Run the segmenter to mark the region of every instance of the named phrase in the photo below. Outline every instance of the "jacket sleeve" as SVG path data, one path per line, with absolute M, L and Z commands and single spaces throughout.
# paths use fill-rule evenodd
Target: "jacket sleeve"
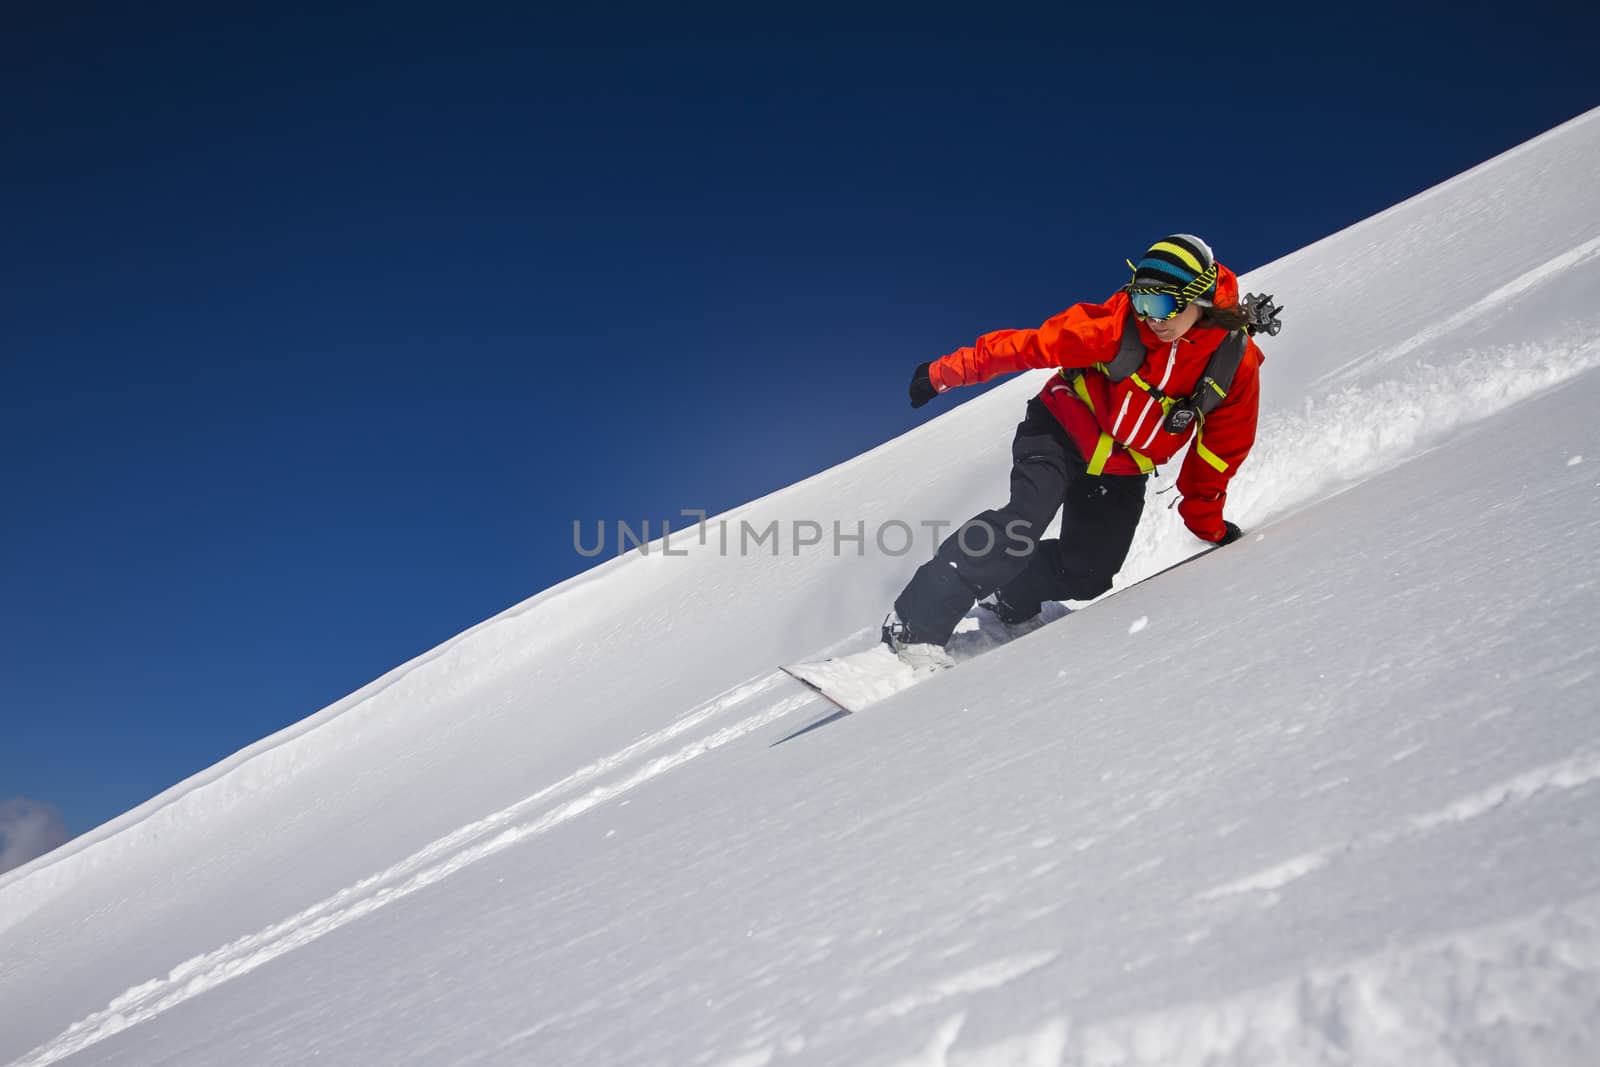
M 1251 450 L 1256 434 L 1259 404 L 1259 368 L 1261 353 L 1252 340 L 1226 400 L 1213 411 L 1198 431 L 1180 470 L 1176 486 L 1182 498 L 1178 510 L 1189 530 L 1202 540 L 1215 541 L 1224 535 L 1223 513 L 1229 483 Z
M 1115 357 L 1126 315 L 1127 296 L 1118 293 L 1106 305 L 1077 304 L 1046 321 L 1038 329 L 994 331 L 979 337 L 973 346 L 960 349 L 931 363 L 930 382 L 941 392 L 953 387 L 978 384 L 1005 374 L 1027 369 L 1061 367 L 1086 367 Z

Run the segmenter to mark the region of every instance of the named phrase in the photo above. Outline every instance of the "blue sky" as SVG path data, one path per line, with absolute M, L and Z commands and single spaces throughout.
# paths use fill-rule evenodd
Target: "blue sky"
M 666 519 L 687 506 L 717 511 L 790 483 L 900 433 L 952 403 L 913 413 L 904 396 L 911 369 L 993 328 L 1033 325 L 1076 300 L 1099 300 L 1124 280 L 1123 259 L 1173 229 L 1203 234 L 1234 269 L 1250 269 L 1376 212 L 1600 103 L 1590 52 L 1598 18 L 1571 5 L 1286 9 L 1198 16 L 1191 7 L 910 14 L 867 6 L 779 12 L 611 7 L 600 16 L 466 5 L 85 5 L 8 15 L 0 41 L 4 196 L 0 206 L 0 465 L 6 518 L 0 530 L 0 793 L 55 805 L 73 832 L 84 831 L 590 563 L 572 549 L 572 521 Z

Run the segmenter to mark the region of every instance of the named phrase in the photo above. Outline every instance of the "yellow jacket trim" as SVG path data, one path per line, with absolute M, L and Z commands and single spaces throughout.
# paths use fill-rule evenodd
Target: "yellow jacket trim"
M 1110 433 L 1102 429 L 1093 454 L 1089 459 L 1086 471 L 1089 475 L 1096 476 L 1103 474 L 1105 465 L 1117 443 Z M 1075 393 L 1091 412 L 1095 411 L 1095 406 L 1086 386 L 1083 375 L 1079 373 L 1071 379 Z M 1123 445 L 1124 449 L 1142 473 L 1148 475 L 1155 471 L 1155 465 L 1148 457 L 1130 447 Z M 1061 374 L 1065 377 L 1065 369 Z
M 1204 445 L 1202 438 L 1198 433 L 1193 447 L 1202 460 L 1221 473 L 1226 473 L 1229 468 L 1229 464 Z

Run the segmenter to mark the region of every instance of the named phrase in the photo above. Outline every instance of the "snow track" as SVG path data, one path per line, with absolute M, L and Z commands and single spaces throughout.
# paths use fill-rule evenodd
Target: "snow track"
M 763 704 L 759 699 L 775 689 L 777 674 L 746 683 L 679 718 L 674 724 L 576 772 L 519 802 L 449 834 L 398 863 L 274 925 L 178 965 L 167 976 L 132 987 L 104 1008 L 71 1025 L 60 1037 L 16 1062 L 16 1067 L 44 1067 L 169 1010 L 224 983 L 240 977 L 411 894 L 440 882 L 476 863 L 626 795 L 657 778 L 781 718 L 815 699 L 807 695 L 787 695 Z M 642 758 L 730 711 L 751 702 L 760 706 L 752 713 L 655 758 Z M 551 802 L 588 786 L 580 795 L 557 803 Z M 541 814 L 529 816 L 542 805 L 550 805 Z
M 1526 297 L 1539 298 L 1539 289 L 1551 285 L 1581 268 L 1592 276 L 1600 255 L 1600 236 L 1580 244 L 1519 275 L 1463 309 L 1441 318 L 1384 351 L 1366 354 L 1323 373 L 1311 383 L 1314 388 L 1337 388 L 1353 374 L 1368 375 L 1409 356 L 1414 352 L 1453 337 L 1469 337 L 1481 330 L 1490 315 L 1504 316 L 1515 313 L 1517 300 Z

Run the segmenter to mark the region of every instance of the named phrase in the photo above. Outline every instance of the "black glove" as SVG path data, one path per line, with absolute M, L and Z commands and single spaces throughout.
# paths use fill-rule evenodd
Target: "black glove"
M 909 388 L 910 403 L 913 408 L 920 408 L 938 395 L 938 391 L 931 382 L 930 373 L 931 362 L 924 362 L 915 369 Z
M 1236 541 L 1242 537 L 1242 531 L 1238 526 L 1230 521 L 1224 520 L 1224 533 L 1215 543 L 1220 546 L 1230 544 Z

